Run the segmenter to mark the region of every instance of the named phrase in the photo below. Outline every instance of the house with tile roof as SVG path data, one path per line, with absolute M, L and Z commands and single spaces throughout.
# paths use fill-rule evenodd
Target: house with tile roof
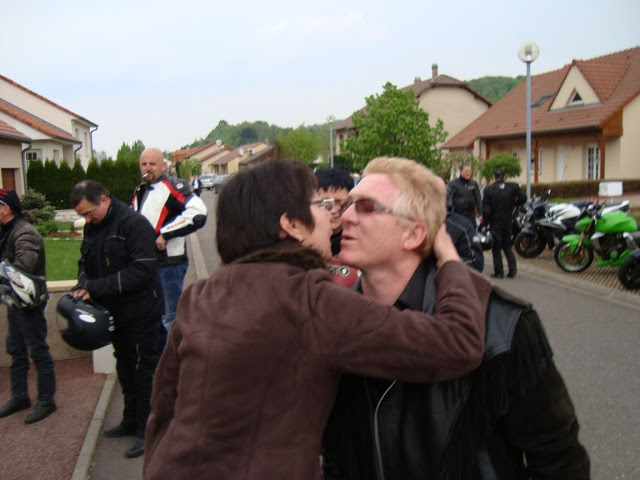
M 477 92 L 466 83 L 449 76 L 438 73 L 438 64 L 432 64 L 431 78 L 423 80 L 419 77 L 414 78 L 414 84 L 406 86 L 401 89 L 405 91 L 412 89 L 419 102 L 421 108 L 429 114 L 429 123 L 434 126 L 438 119 L 442 120 L 449 139 L 488 109 L 493 104 Z M 356 134 L 351 116 L 333 126 L 336 137 L 336 154 L 340 155 L 340 150 L 347 138 L 355 136 Z
M 31 139 L 31 143 L 26 145 L 25 160 L 53 160 L 59 163 L 64 160 L 72 167 L 77 157 L 86 169 L 92 157 L 93 148 L 92 133 L 99 127 L 95 123 L 63 107 L 0 74 L 0 120 L 25 134 Z
M 23 161 L 22 152 L 23 144 L 30 144 L 31 138 L 16 129 L 4 121 L 0 120 L 0 166 L 1 174 L 0 183 L 0 188 L 6 188 L 14 190 L 20 195 L 24 195 L 25 189 L 23 171 Z
M 560 69 L 531 77 L 531 95 L 532 183 L 592 179 L 617 179 L 640 178 L 640 46 L 587 60 L 574 60 Z M 442 148 L 451 152 L 471 153 L 481 161 L 499 153 L 510 153 L 526 163 L 526 86 L 523 82 L 444 144 Z M 519 181 L 526 182 L 526 169 L 523 163 L 523 172 Z
M 255 142 L 240 146 L 227 152 L 218 159 L 217 155 L 213 155 L 209 158 L 199 159 L 202 161 L 203 173 L 232 174 L 238 172 L 241 168 L 250 166 L 251 163 L 247 163 L 247 159 L 253 158 L 252 162 L 256 164 L 268 148 L 271 153 L 270 146 L 263 142 Z

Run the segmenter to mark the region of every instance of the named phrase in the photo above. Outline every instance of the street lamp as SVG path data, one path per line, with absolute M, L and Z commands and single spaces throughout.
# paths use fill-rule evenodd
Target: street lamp
M 335 120 L 335 116 L 333 114 L 329 114 L 327 118 L 328 123 L 329 121 L 330 133 L 330 150 L 329 154 L 330 158 L 330 168 L 334 169 L 333 168 L 333 161 L 334 157 L 333 148 L 333 129 L 332 125 Z
M 530 64 L 538 58 L 539 54 L 539 48 L 537 44 L 531 41 L 527 41 L 520 45 L 518 52 L 519 59 L 526 63 L 527 67 L 526 72 L 526 195 L 529 200 L 531 197 L 531 85 Z
M 219 176 L 221 174 L 220 155 L 220 154 L 222 142 L 219 138 L 217 141 L 216 139 L 216 144 L 218 147 L 218 167 L 217 172 Z

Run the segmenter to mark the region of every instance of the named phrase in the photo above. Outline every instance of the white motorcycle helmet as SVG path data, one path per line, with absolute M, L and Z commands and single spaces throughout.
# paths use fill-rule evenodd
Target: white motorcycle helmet
M 9 307 L 20 310 L 31 309 L 39 306 L 45 302 L 48 297 L 46 281 L 44 277 L 28 273 L 12 265 L 7 259 L 0 263 L 0 301 Z

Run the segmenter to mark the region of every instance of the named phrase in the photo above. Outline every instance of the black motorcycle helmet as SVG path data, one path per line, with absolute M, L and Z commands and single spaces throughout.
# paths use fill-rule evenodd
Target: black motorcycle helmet
M 31 309 L 41 305 L 48 299 L 47 287 L 45 278 L 37 275 L 31 274 L 11 264 L 7 259 L 0 263 L 0 301 L 10 307 L 18 310 Z
M 111 343 L 111 335 L 114 329 L 113 316 L 106 308 L 92 301 L 84 301 L 79 297 L 75 299 L 67 293 L 59 301 L 57 307 L 57 320 L 60 333 L 64 341 L 73 348 L 80 350 L 95 350 L 103 347 Z M 60 316 L 64 319 L 62 328 L 61 326 Z

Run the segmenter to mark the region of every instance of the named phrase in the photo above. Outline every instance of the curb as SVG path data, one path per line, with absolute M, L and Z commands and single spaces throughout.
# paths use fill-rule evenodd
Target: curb
M 540 278 L 580 293 L 587 293 L 593 296 L 635 307 L 640 309 L 640 297 L 637 293 L 625 292 L 610 288 L 577 278 L 572 278 L 570 283 L 563 277 L 546 269 L 537 267 L 520 262 L 518 262 L 518 273 L 523 273 L 535 278 Z
M 115 373 L 110 373 L 107 376 L 91 420 L 71 478 L 71 480 L 85 480 L 89 477 L 89 473 L 98 441 L 99 436 L 101 433 L 117 379 Z

